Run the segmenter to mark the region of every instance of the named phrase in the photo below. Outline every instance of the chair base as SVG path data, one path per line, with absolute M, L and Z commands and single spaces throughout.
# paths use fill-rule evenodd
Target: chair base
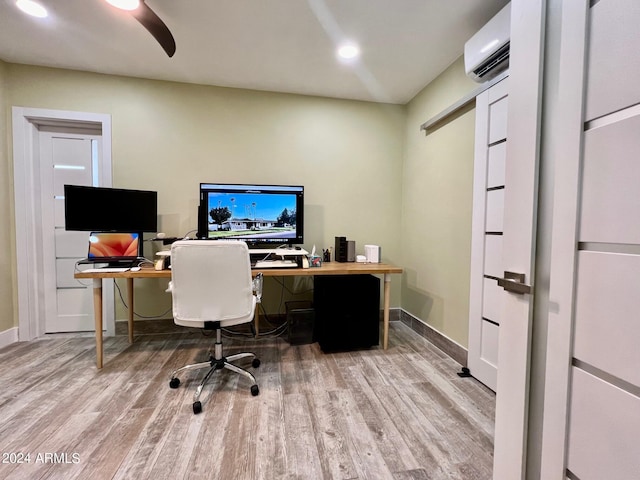
M 227 369 L 247 378 L 251 381 L 251 394 L 256 397 L 259 393 L 259 389 L 254 375 L 245 369 L 231 363 L 244 358 L 252 358 L 252 367 L 257 369 L 260 365 L 260 361 L 254 353 L 246 352 L 235 354 L 225 358 L 222 354 L 222 345 L 219 338 L 215 345 L 215 354 L 210 357 L 209 361 L 187 365 L 173 371 L 171 375 L 171 379 L 169 383 L 170 388 L 177 388 L 180 384 L 180 380 L 178 376 L 181 372 L 189 370 L 196 370 L 208 368 L 209 370 L 197 388 L 193 398 L 193 408 L 194 414 L 202 412 L 202 406 L 199 400 L 200 395 L 205 385 L 216 370 Z

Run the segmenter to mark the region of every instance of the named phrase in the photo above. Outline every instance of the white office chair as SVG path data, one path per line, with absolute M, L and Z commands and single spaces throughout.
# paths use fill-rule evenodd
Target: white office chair
M 221 337 L 221 328 L 251 322 L 254 317 L 256 306 L 261 301 L 262 287 L 262 275 L 252 280 L 249 252 L 245 243 L 238 241 L 225 241 L 192 240 L 173 242 L 171 249 L 171 260 L 172 278 L 168 290 L 172 295 L 174 322 L 178 325 L 216 331 L 216 341 L 213 354 L 208 361 L 184 366 L 171 373 L 170 388 L 177 388 L 181 382 L 177 376 L 181 371 L 210 368 L 194 394 L 193 410 L 195 414 L 202 412 L 202 407 L 199 397 L 204 386 L 215 370 L 227 369 L 246 377 L 252 382 L 251 393 L 254 397 L 260 393 L 254 374 L 231 363 L 242 358 L 252 358 L 252 367 L 257 368 L 260 364 L 254 353 L 240 353 L 224 358 Z

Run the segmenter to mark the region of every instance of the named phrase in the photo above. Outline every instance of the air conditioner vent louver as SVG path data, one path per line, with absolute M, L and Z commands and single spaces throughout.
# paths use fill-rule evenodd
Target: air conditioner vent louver
M 496 70 L 500 65 L 500 69 L 506 68 L 508 64 L 501 65 L 509 59 L 510 42 L 508 42 L 498 50 L 492 55 L 484 62 L 475 69 L 474 68 L 473 72 L 477 77 L 482 78 L 490 72 Z

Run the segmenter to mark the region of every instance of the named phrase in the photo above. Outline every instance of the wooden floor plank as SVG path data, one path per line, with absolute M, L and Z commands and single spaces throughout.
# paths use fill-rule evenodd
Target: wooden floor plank
M 306 394 L 286 394 L 284 404 L 285 448 L 285 460 L 287 476 L 291 478 L 323 478 L 321 463 L 310 416 Z
M 377 444 L 383 458 L 392 472 L 417 469 L 422 465 L 407 444 L 395 420 L 396 415 L 394 411 L 386 411 L 384 403 L 379 400 L 378 396 L 392 390 L 381 385 L 372 384 L 369 378 L 364 377 L 356 373 L 353 378 L 351 390 L 366 423 Z
M 358 471 L 348 450 L 348 437 L 343 416 L 334 391 L 331 392 L 316 392 L 307 395 L 315 440 L 319 453 L 320 464 L 325 478 L 340 479 L 358 478 Z
M 347 449 L 352 459 L 358 474 L 357 478 L 368 478 L 391 479 L 392 474 L 379 449 L 372 433 L 367 427 L 366 423 L 358 407 L 357 401 L 350 390 L 340 390 L 335 392 L 335 400 L 344 423 L 344 433 L 347 439 Z
M 263 389 L 257 398 L 258 402 L 255 407 L 261 412 L 256 421 L 256 440 L 255 447 L 256 453 L 255 480 L 266 480 L 286 477 L 286 455 L 284 411 L 284 397 L 280 388 L 271 388 Z M 265 461 L 259 459 L 270 459 Z

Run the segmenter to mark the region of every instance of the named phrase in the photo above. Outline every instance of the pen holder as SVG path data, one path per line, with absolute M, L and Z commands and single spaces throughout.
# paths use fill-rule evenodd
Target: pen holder
M 322 259 L 321 257 L 317 255 L 314 255 L 309 257 L 309 266 L 312 267 L 321 267 L 322 263 Z

